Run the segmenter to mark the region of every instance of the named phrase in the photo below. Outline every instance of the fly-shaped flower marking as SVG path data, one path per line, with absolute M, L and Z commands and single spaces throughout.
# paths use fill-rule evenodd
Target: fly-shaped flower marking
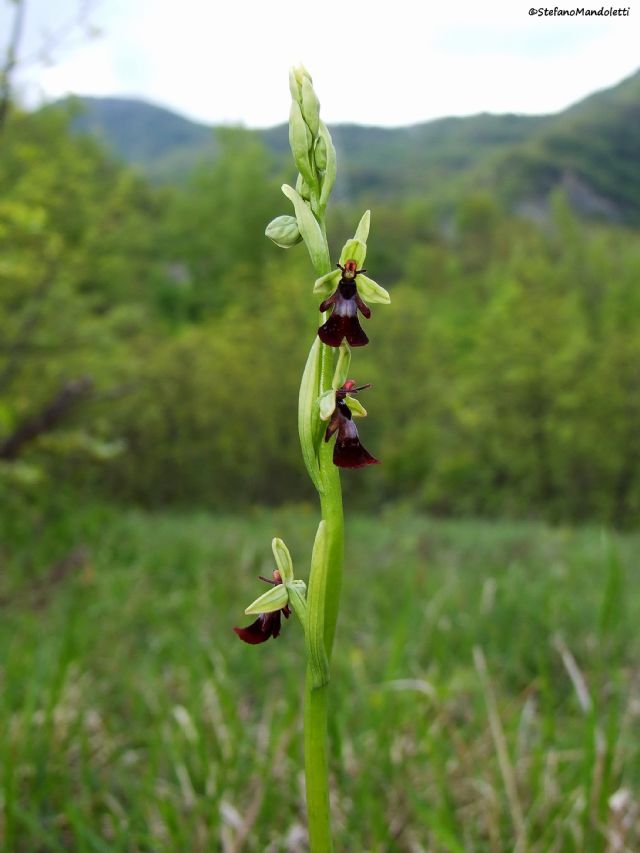
M 286 603 L 283 607 L 267 612 L 260 613 L 255 621 L 245 628 L 235 627 L 233 629 L 240 639 L 249 644 L 261 644 L 271 637 L 275 638 L 279 636 L 281 628 L 281 613 L 288 619 L 292 611 Z M 275 587 L 282 585 L 282 577 L 278 570 L 273 571 L 273 581 L 261 576 L 261 580 Z M 282 589 L 284 601 L 288 601 L 286 590 Z
M 345 262 L 344 266 L 338 264 L 342 274 L 337 287 L 333 294 L 321 303 L 319 310 L 323 312 L 333 305 L 331 316 L 318 330 L 318 334 L 322 342 L 333 347 L 339 347 L 345 337 L 350 347 L 365 346 L 370 341 L 359 323 L 358 310 L 368 319 L 371 315 L 371 311 L 359 295 L 357 287 L 356 276 L 367 271 L 363 269 L 357 269 L 357 262 L 351 258 Z
M 358 431 L 352 417 L 352 412 L 347 403 L 348 395 L 356 394 L 371 385 L 355 387 L 356 383 L 352 380 L 348 380 L 335 393 L 336 404 L 327 426 L 324 439 L 327 443 L 333 434 L 337 432 L 333 453 L 333 461 L 335 465 L 345 468 L 359 468 L 371 464 L 379 464 L 379 460 L 375 459 L 364 447 L 359 440 Z M 363 409 L 362 413 L 366 414 Z

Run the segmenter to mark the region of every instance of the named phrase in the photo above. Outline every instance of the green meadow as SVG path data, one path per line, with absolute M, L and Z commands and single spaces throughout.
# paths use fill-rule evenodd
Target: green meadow
M 298 578 L 307 579 L 319 509 L 301 459 L 297 423 L 300 375 L 320 321 L 312 268 L 303 245 L 284 253 L 264 237 L 267 222 L 292 210 L 279 188 L 297 177 L 286 152 L 286 129 L 204 128 L 149 105 L 106 99 L 37 110 L 0 109 L 0 849 L 9 853 L 303 853 L 307 849 L 302 730 L 304 642 L 295 617 L 264 645 L 245 646 L 233 632 L 273 571 L 272 536 L 287 541 Z M 640 850 L 640 528 L 640 167 L 639 74 L 554 116 L 478 116 L 394 129 L 337 127 L 338 177 L 328 220 L 332 264 L 367 208 L 373 211 L 365 265 L 392 298 L 363 322 L 372 345 L 355 352 L 349 377 L 365 386 L 361 441 L 382 464 L 345 474 L 346 563 L 330 690 L 331 813 L 337 853 L 633 853 Z
M 333 806 L 337 849 L 382 851 L 633 850 L 640 844 L 635 806 L 640 788 L 638 626 L 640 620 L 640 579 L 637 572 L 638 534 L 611 535 L 594 526 L 575 529 L 532 523 L 437 520 L 405 510 L 390 510 L 348 520 L 345 583 L 334 664 L 331 726 Z M 304 670 L 299 626 L 290 618 L 278 639 L 252 648 L 238 642 L 231 628 L 247 621 L 242 609 L 261 589 L 257 576 L 271 571 L 270 539 L 273 533 L 287 537 L 299 575 L 305 577 L 316 520 L 313 509 L 254 510 L 242 517 L 76 506 L 63 513 L 43 512 L 30 524 L 10 530 L 12 544 L 3 546 L 0 635 L 3 652 L 0 722 L 3 849 L 26 851 L 298 851 L 305 845 L 300 709 Z

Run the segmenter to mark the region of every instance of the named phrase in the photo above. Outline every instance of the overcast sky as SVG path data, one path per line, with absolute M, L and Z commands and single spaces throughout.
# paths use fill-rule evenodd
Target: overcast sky
M 31 59 L 45 41 L 60 41 L 48 68 L 37 62 L 23 63 L 19 84 L 22 96 L 31 104 L 70 93 L 138 97 L 163 105 L 198 121 L 268 126 L 288 119 L 287 69 L 302 60 L 312 74 L 326 121 L 386 125 L 407 124 L 445 115 L 463 115 L 483 111 L 540 113 L 557 111 L 594 91 L 614 84 L 640 67 L 640 0 L 630 0 L 628 17 L 570 18 L 529 16 L 529 6 L 542 0 L 349 0 L 130 0 L 94 0 L 87 20 L 101 31 L 93 39 L 78 31 L 60 39 L 82 6 L 78 0 L 26 0 L 26 22 L 22 56 Z M 610 7 L 611 0 L 547 0 L 562 9 Z M 9 0 L 0 0 L 0 38 L 6 38 L 9 19 Z

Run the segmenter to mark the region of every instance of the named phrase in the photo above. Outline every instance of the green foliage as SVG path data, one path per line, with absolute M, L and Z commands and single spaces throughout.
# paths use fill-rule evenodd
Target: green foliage
M 93 389 L 52 426 L 21 445 L 19 454 L 0 460 L 0 489 L 3 495 L 46 493 L 62 480 L 75 490 L 158 507 L 170 503 L 223 507 L 305 500 L 311 496 L 299 459 L 295 429 L 297 382 L 288 365 L 302 362 L 316 329 L 310 309 L 314 276 L 302 247 L 281 254 L 263 235 L 264 223 L 283 201 L 271 159 L 248 132 L 233 129 L 221 136 L 219 158 L 198 170 L 183 188 L 152 188 L 125 167 L 113 163 L 94 143 L 68 135 L 66 117 L 47 111 L 35 116 L 14 115 L 3 140 L 0 214 L 0 446 L 43 411 L 70 382 L 88 379 Z M 640 509 L 640 453 L 637 365 L 640 360 L 640 253 L 636 231 L 580 223 L 560 194 L 552 202 L 553 218 L 543 227 L 511 216 L 487 193 L 468 194 L 443 223 L 427 199 L 376 205 L 368 271 L 393 294 L 390 307 L 375 306 L 366 330 L 375 343 L 375 362 L 364 349 L 358 361 L 357 381 L 375 383 L 360 430 L 367 445 L 383 462 L 355 492 L 349 474 L 344 479 L 349 501 L 365 506 L 402 498 L 439 513 L 534 515 L 557 521 L 590 518 L 622 525 L 633 523 Z M 334 261 L 362 210 L 360 204 L 333 209 Z M 269 362 L 255 354 L 269 350 Z M 393 376 L 388 365 L 403 365 Z
M 245 624 L 246 591 L 274 568 L 269 543 L 273 529 L 285 533 L 300 577 L 306 577 L 315 516 L 301 511 L 256 512 L 242 518 L 176 513 L 145 514 L 76 504 L 25 515 L 23 531 L 1 529 L 4 565 L 0 585 L 0 679 L 0 751 L 3 806 L 0 845 L 7 850 L 131 850 L 304 849 L 299 723 L 301 646 L 298 620 L 288 619 L 278 640 L 248 651 L 231 632 L 233 624 Z M 617 831 L 629 850 L 639 849 L 640 833 L 633 810 L 640 788 L 636 668 L 640 595 L 636 570 L 638 535 L 603 538 L 599 530 L 550 529 L 541 525 L 438 522 L 394 510 L 375 520 L 351 517 L 338 652 L 335 657 L 331 747 L 337 847 L 342 850 L 511 850 L 514 846 L 513 818 L 487 716 L 487 693 L 474 666 L 473 647 L 483 649 L 525 820 L 528 850 L 605 851 Z M 570 653 L 593 706 L 584 712 L 567 664 Z

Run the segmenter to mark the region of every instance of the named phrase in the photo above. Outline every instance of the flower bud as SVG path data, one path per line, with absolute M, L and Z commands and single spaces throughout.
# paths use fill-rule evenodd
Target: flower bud
M 313 82 L 310 74 L 303 64 L 301 62 L 298 66 L 294 66 L 292 69 L 295 78 L 299 86 L 302 87 L 303 82 L 305 78 L 311 83 Z
M 324 122 L 319 121 L 319 137 L 323 140 L 326 151 L 326 158 L 325 173 L 323 178 L 320 196 L 320 205 L 323 209 L 327 205 L 330 193 L 336 178 L 337 168 L 337 161 L 335 149 L 332 142 L 331 136 Z
M 293 155 L 297 163 L 297 152 L 300 156 L 304 155 L 308 160 L 308 154 L 313 145 L 313 138 L 310 130 L 306 123 L 299 105 L 296 101 L 292 101 L 290 111 L 289 134 L 289 140 Z
M 301 84 L 302 102 L 302 112 L 305 121 L 314 137 L 318 136 L 319 126 L 319 118 L 320 104 L 309 77 L 304 77 Z
M 294 68 L 289 69 L 289 86 L 291 94 L 293 100 L 299 103 L 303 102 L 302 101 L 302 96 L 301 87 L 296 77 Z
M 318 137 L 315 143 L 314 152 L 314 158 L 316 166 L 319 170 L 324 171 L 327 165 L 327 149 L 325 140 L 321 137 Z
M 306 201 L 310 201 L 311 195 L 309 187 L 305 180 L 301 174 L 299 174 L 296 183 L 295 189 L 302 197 Z
M 282 215 L 273 219 L 268 225 L 265 231 L 266 236 L 274 242 L 279 247 L 287 249 L 301 242 L 302 238 L 298 226 L 296 218 L 289 215 Z
M 314 177 L 309 156 L 313 143 L 311 133 L 304 120 L 298 103 L 294 100 L 291 105 L 289 127 L 289 140 L 291 149 L 297 168 L 309 187 L 317 187 L 317 182 Z
M 312 263 L 317 271 L 323 271 L 329 269 L 331 264 L 325 240 L 317 220 L 308 206 L 298 192 L 288 185 L 284 183 L 282 190 L 285 196 L 293 203 L 299 230 L 307 247 Z

